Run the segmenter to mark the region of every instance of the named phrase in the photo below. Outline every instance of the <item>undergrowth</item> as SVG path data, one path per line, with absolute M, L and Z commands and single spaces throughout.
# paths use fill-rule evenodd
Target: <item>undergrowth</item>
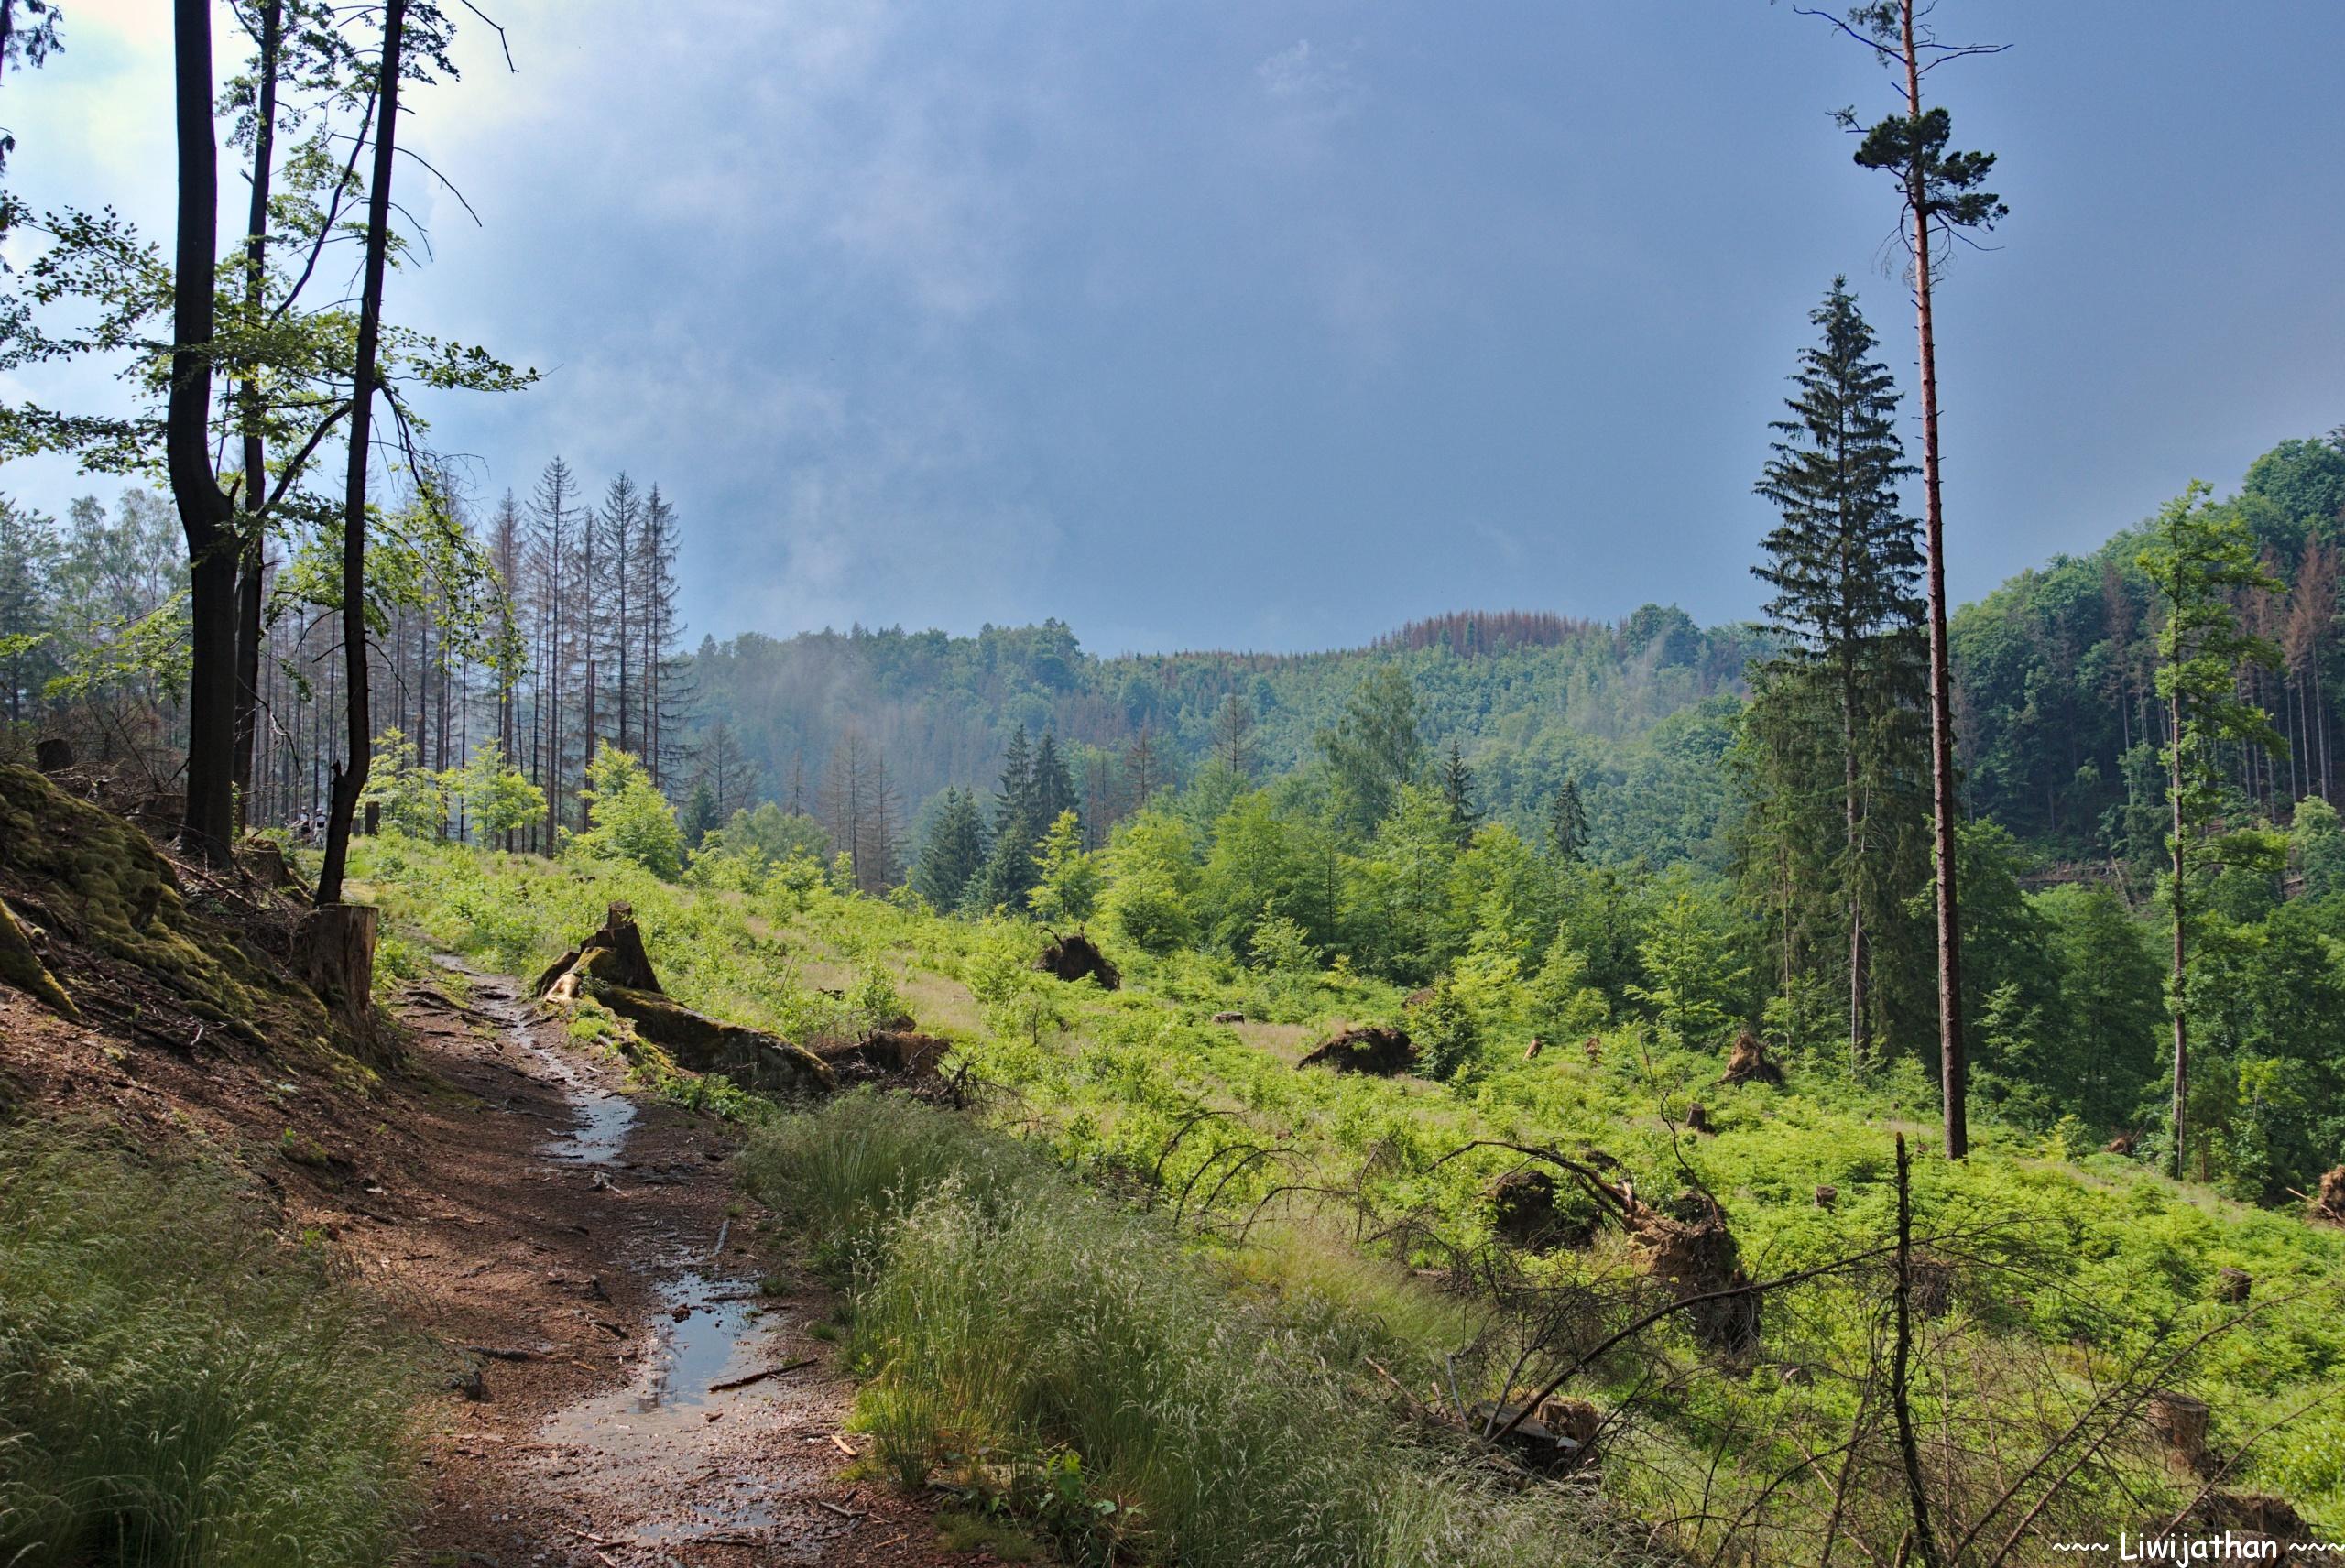
M 839 1258 L 852 1273 L 851 1360 L 868 1378 L 857 1409 L 885 1468 L 908 1487 L 938 1483 L 1015 1509 L 1081 1560 L 1344 1565 L 1623 1561 L 1629 1550 L 1579 1499 L 1554 1486 L 1510 1491 L 1450 1443 L 1412 1428 L 1369 1391 L 1371 1353 L 1392 1354 L 1393 1331 L 1356 1301 L 1327 1298 L 1333 1276 L 1297 1279 L 1298 1295 L 1249 1289 L 1162 1224 L 1080 1188 L 1034 1149 L 925 1105 L 859 1093 L 779 1123 L 742 1158 L 750 1190 L 824 1234 L 856 1238 Z
M 1492 1242 L 1489 1184 L 1519 1157 L 1489 1147 L 1444 1160 L 1478 1138 L 1600 1150 L 1662 1199 L 1696 1181 L 1718 1195 L 1753 1278 L 1778 1277 L 1874 1246 L 1892 1221 L 1890 1134 L 1903 1129 L 1926 1155 L 1936 1093 L 1911 1062 L 1854 1080 L 1830 1043 L 1783 1045 L 1788 1087 L 1721 1084 L 1718 1053 L 1676 1047 L 1633 1019 L 1534 1058 L 1488 1051 L 1450 1083 L 1295 1071 L 1298 1055 L 1342 1024 L 1405 1018 L 1398 989 L 1352 974 L 1271 977 L 1183 952 L 1161 959 L 1117 948 L 1126 985 L 1114 995 L 1033 973 L 1041 934 L 1029 921 L 949 919 L 799 879 L 724 890 L 668 884 L 629 868 L 542 861 L 387 839 L 360 844 L 355 861 L 387 907 L 449 943 L 526 975 L 598 924 L 609 899 L 632 900 L 667 989 L 695 1007 L 794 1039 L 853 1025 L 859 994 L 891 991 L 954 1054 L 1048 1160 L 1117 1191 L 1148 1192 L 1185 1226 L 1264 1236 L 1253 1218 L 1319 1209 L 1332 1225 L 1408 1225 L 1399 1263 L 1439 1265 Z M 2162 1177 L 2142 1162 L 2034 1132 L 1980 1108 L 1969 1160 L 1918 1160 L 1914 1203 L 1920 1230 L 2023 1237 L 2042 1284 L 1962 1306 L 1931 1334 L 1949 1347 L 1977 1331 L 2048 1364 L 2045 1387 L 2071 1400 L 2090 1399 L 2090 1378 L 2168 1332 L 2197 1333 L 2225 1314 L 2222 1269 L 2252 1276 L 2253 1323 L 2209 1341 L 2189 1385 L 2212 1408 L 2210 1443 L 2240 1457 L 2225 1485 L 2283 1495 L 2331 1532 L 2345 1517 L 2345 1402 L 2330 1397 L 2345 1369 L 2345 1235 Z M 1636 1460 L 1607 1474 L 1606 1493 L 1629 1511 L 1673 1518 L 1716 1488 L 1691 1463 L 1722 1442 L 1757 1475 L 1792 1421 L 1846 1431 L 1859 1400 L 1843 1382 L 1775 1383 L 1768 1376 L 1680 1391 L 1611 1448 Z M 1867 1353 L 1860 1301 L 1770 1333 L 1773 1354 L 1859 1367 Z M 1521 1261 L 1532 1283 L 1551 1290 L 1599 1288 L 1638 1266 L 1633 1251 L 1609 1229 L 1592 1246 Z M 843 1148 L 823 1183 L 882 1215 L 895 1152 Z M 845 1212 L 812 1227 L 849 1258 L 871 1225 Z M 1592 1368 L 1582 1392 L 1608 1405 L 1637 1397 L 1635 1380 Z M 1953 1435 L 1965 1417 L 1934 1371 L 1923 1388 Z M 976 1182 L 957 1145 L 926 1154 Z M 1293 1023 L 1212 1024 L 1224 1009 Z M 1257 1247 L 1236 1254 L 1239 1269 L 1277 1269 Z M 1705 1105 L 1710 1135 L 1685 1130 L 1694 1102 Z
M 15 1568 L 356 1568 L 389 1561 L 404 1538 L 414 1497 L 408 1411 L 420 1388 L 420 1357 L 386 1308 L 341 1277 L 322 1246 L 279 1244 L 250 1195 L 219 1170 L 191 1160 L 162 1166 L 85 1137 L 20 1128 L 0 1131 L 0 1561 Z

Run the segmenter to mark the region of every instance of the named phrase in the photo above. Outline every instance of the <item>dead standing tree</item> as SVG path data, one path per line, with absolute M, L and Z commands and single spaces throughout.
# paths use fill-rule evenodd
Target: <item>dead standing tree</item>
M 1969 237 L 1969 231 L 1990 229 L 2009 212 L 2007 205 L 1981 186 L 1996 161 L 1994 153 L 1950 151 L 1950 114 L 1943 107 L 1925 107 L 1922 86 L 1928 73 L 1953 60 L 2000 52 L 2009 46 L 1950 44 L 1939 41 L 1929 23 L 1934 0 L 1871 0 L 1841 12 L 1795 5 L 1798 14 L 1824 18 L 1903 79 L 1903 114 L 1889 115 L 1867 130 L 1854 159 L 1862 167 L 1888 171 L 1898 180 L 1903 213 L 1900 227 L 1915 301 L 1924 477 L 1939 1013 L 1945 1148 L 1949 1160 L 1967 1156 L 1967 1064 L 1962 1034 L 1952 692 L 1947 630 L 1934 298 L 1934 244 Z M 1851 107 L 1835 114 L 1844 129 L 1860 129 Z

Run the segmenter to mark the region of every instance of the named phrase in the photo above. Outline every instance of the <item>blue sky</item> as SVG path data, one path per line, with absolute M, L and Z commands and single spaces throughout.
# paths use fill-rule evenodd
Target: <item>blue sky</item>
M 463 80 L 420 97 L 408 137 L 461 186 L 485 227 L 414 178 L 404 199 L 431 224 L 434 262 L 392 282 L 400 318 L 539 366 L 544 385 L 518 397 L 435 405 L 438 444 L 465 455 L 484 502 L 560 452 L 595 485 L 621 467 L 677 501 L 692 633 L 1067 619 L 1094 650 L 1354 645 L 1410 617 L 1459 607 L 1534 608 L 1609 618 L 1655 599 L 1713 621 L 1751 615 L 1761 597 L 1746 569 L 1768 517 L 1750 491 L 1810 308 L 1844 271 L 1910 385 L 1912 324 L 1883 178 L 1857 170 L 1827 110 L 1887 111 L 1890 83 L 1854 47 L 1765 0 L 1676 5 L 865 0 L 678 0 L 649 9 L 592 0 L 499 0 L 520 72 L 508 76 L 475 27 Z M 1960 145 L 1993 148 L 2012 215 L 1991 252 L 1959 256 L 1941 290 L 1950 579 L 1964 598 L 2059 549 L 2088 549 L 2198 475 L 2227 488 L 2258 451 L 2345 422 L 2344 6 L 1942 0 L 1944 31 L 2015 46 L 1942 75 Z M 169 239 L 167 0 L 69 0 L 67 53 L 5 87 L 25 194 L 110 201 Z M 20 464 L 0 485 L 54 511 L 87 484 L 51 464 Z M 104 398 L 109 384 L 87 375 L 37 390 Z

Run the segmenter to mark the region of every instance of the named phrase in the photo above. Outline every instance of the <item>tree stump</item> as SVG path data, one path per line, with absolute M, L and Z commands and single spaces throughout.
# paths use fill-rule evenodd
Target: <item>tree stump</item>
M 1687 1131 L 1705 1136 L 1715 1136 L 1716 1131 L 1706 1106 L 1699 1102 L 1690 1102 L 1686 1107 L 1685 1124 Z
M 1544 1041 L 1534 1035 L 1530 1041 L 1524 1052 L 1522 1060 L 1528 1062 L 1534 1060 L 1541 1055 L 1544 1048 Z
M 1825 1184 L 1816 1186 L 1814 1192 L 1814 1204 L 1816 1209 L 1828 1212 L 1835 1209 L 1838 1196 L 1837 1186 Z
M 2217 1284 L 2217 1300 L 2230 1304 L 2245 1303 L 2250 1298 L 2252 1286 L 2252 1276 L 2238 1268 L 2225 1267 L 2219 1270 Z
M 2200 1473 L 2207 1462 L 2206 1443 L 2210 1407 L 2194 1397 L 2169 1389 L 2152 1392 L 2144 1408 L 2144 1421 L 2174 1464 L 2194 1474 Z
M 381 811 L 379 800 L 365 802 L 360 831 L 366 836 L 375 836 L 379 833 Z
M 59 736 L 39 740 L 36 746 L 36 766 L 38 770 L 45 775 L 52 775 L 71 769 L 75 761 L 71 742 Z
M 293 944 L 294 971 L 336 1018 L 353 1029 L 365 1030 L 371 1018 L 371 989 L 380 911 L 370 906 L 331 904 L 306 912 L 298 926 Z

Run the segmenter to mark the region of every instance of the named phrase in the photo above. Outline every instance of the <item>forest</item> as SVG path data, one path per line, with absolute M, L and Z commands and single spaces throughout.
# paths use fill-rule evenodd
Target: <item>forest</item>
M 470 209 L 402 136 L 416 102 L 455 86 L 458 38 L 515 43 L 480 7 L 426 0 L 175 0 L 170 234 L 143 234 L 104 191 L 38 208 L 0 188 L 0 462 L 71 464 L 74 498 L 52 515 L 0 474 L 0 1558 L 32 1565 L 1059 1561 L 1071 1563 L 1886 1563 L 1987 1568 L 2089 1551 L 2312 1563 L 2345 1537 L 2345 431 L 2269 430 L 2262 455 L 1958 604 L 1945 572 L 1968 520 L 1942 485 L 1936 298 L 2012 217 L 1993 152 L 1961 150 L 1937 89 L 2003 46 L 1940 40 L 1926 0 L 1786 14 L 1883 74 L 1879 116 L 1837 114 L 1901 274 L 1772 302 L 1805 328 L 1747 484 L 1770 520 L 1747 544 L 1751 616 L 1708 626 L 1662 597 L 1603 620 L 1530 609 L 1440 611 L 1317 651 L 1091 651 L 1068 617 L 955 630 L 687 625 L 695 534 L 730 547 L 688 463 L 612 437 L 484 484 L 462 409 L 529 398 L 552 376 L 399 313 L 398 282 L 432 260 L 416 186 Z M 7 103 L 70 72 L 71 0 L 0 0 Z M 44 148 L 0 134 L 0 182 Z

